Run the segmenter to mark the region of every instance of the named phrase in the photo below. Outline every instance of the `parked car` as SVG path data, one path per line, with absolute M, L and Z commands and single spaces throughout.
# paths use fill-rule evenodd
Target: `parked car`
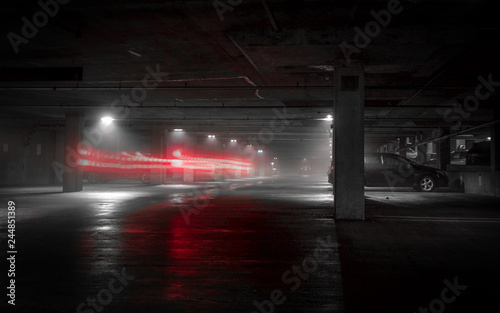
M 450 164 L 457 165 L 465 165 L 466 163 L 466 159 L 467 151 L 469 150 L 458 150 L 451 152 L 450 160 Z
M 491 163 L 490 155 L 491 147 L 491 141 L 483 141 L 479 142 L 473 144 L 467 152 L 466 157 L 466 165 L 478 165 L 489 166 Z
M 442 170 L 435 168 L 418 164 L 404 157 L 395 154 L 383 153 L 371 153 L 365 155 L 365 172 L 364 177 L 366 186 L 380 186 L 401 187 L 406 186 L 413 187 L 416 191 L 432 192 L 436 187 L 444 187 L 448 186 L 449 180 L 446 172 Z
M 383 153 L 369 153 L 364 155 L 364 180 L 365 186 L 372 187 L 412 187 L 418 191 L 429 192 L 438 187 L 448 187 L 449 180 L 446 172 L 439 169 L 418 164 L 404 157 L 395 154 Z M 333 171 L 328 175 L 329 182 L 333 183 Z
M 437 154 L 435 153 L 431 153 L 433 154 L 428 155 L 428 159 L 422 164 L 424 165 L 437 165 L 438 161 L 437 158 Z

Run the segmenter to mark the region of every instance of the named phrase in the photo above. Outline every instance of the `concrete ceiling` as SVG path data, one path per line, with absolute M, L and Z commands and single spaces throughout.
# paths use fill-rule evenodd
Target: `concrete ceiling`
M 30 19 L 42 9 L 36 1 L 17 1 L 4 4 L 0 13 L 0 22 L 3 38 L 0 42 L 0 114 L 3 124 L 38 125 L 61 125 L 65 112 L 82 111 L 90 124 L 106 112 L 117 112 L 111 105 L 128 106 L 127 114 L 120 123 L 143 130 L 156 124 L 196 132 L 218 133 L 224 136 L 252 136 L 268 126 L 276 114 L 273 109 L 290 114 L 290 123 L 285 130 L 275 134 L 271 145 L 282 148 L 292 140 L 304 142 L 328 139 L 329 122 L 322 120 L 333 108 L 333 75 L 335 62 L 345 58 L 340 45 L 345 42 L 354 45 L 355 27 L 363 28 L 375 18 L 369 12 L 386 9 L 390 1 L 287 1 L 270 0 L 218 1 L 115 1 L 73 0 L 65 4 L 25 43 L 19 44 L 17 54 L 8 38 L 9 32 L 22 35 L 23 17 Z M 474 92 L 480 75 L 486 78 L 491 74 L 494 81 L 500 81 L 500 40 L 495 1 L 464 0 L 460 1 L 402 1 L 400 13 L 392 15 L 390 23 L 377 34 L 366 47 L 350 56 L 365 65 L 365 127 L 367 140 L 374 146 L 402 136 L 429 135 L 438 127 L 449 128 L 456 123 L 445 117 L 448 110 Z M 498 94 L 480 102 L 479 109 L 461 117 L 461 125 L 455 132 L 493 121 L 492 107 L 498 100 Z M 142 95 L 143 99 L 126 104 L 116 101 L 132 95 L 148 73 L 147 66 L 162 72 L 160 85 Z M 222 20 L 213 5 L 227 5 Z

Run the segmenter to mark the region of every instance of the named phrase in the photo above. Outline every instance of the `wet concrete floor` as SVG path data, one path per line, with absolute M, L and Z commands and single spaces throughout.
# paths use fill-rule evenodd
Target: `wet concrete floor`
M 487 305 L 495 305 L 500 295 L 500 270 L 500 202 L 497 198 L 460 194 L 441 190 L 428 194 L 414 192 L 410 189 L 366 188 L 367 219 L 363 221 L 333 221 L 333 192 L 323 176 L 289 177 L 240 180 L 192 185 L 172 184 L 161 186 L 146 186 L 132 182 L 86 185 L 83 192 L 67 194 L 60 193 L 60 187 L 0 188 L 2 208 L 0 216 L 2 287 L 7 287 L 7 200 L 16 202 L 16 307 L 8 305 L 6 295 L 0 306 L 13 312 L 348 312 L 487 312 Z
M 331 186 L 303 176 L 292 183 L 287 179 L 237 180 L 218 184 L 143 186 L 131 182 L 87 185 L 83 193 L 61 194 L 56 187 L 26 188 L 5 188 L 1 190 L 2 206 L 9 200 L 16 202 L 16 312 L 302 312 L 341 312 L 344 305 L 336 234 L 331 207 L 332 203 Z M 6 215 L 3 209 L 1 234 L 6 234 Z M 1 305 L 10 309 L 6 298 Z M 4 235 L 2 246 L 7 242 Z
M 409 189 L 367 188 L 365 192 L 367 221 L 336 221 L 336 228 L 339 242 L 345 300 L 349 312 L 410 312 L 497 312 L 500 295 L 500 199 L 492 197 L 450 192 L 441 189 L 431 193 L 417 193 Z

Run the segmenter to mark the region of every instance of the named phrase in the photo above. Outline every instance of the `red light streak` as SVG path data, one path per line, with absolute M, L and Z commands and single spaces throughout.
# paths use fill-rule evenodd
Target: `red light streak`
M 117 155 L 108 152 L 96 150 L 91 152 L 86 150 L 80 150 L 81 159 L 77 163 L 86 170 L 99 171 L 142 171 L 151 169 L 160 170 L 180 170 L 185 169 L 205 171 L 224 170 L 238 170 L 246 172 L 250 171 L 253 165 L 249 162 L 239 160 L 219 158 L 213 158 L 193 156 L 186 155 L 179 150 L 174 151 L 173 155 L 177 158 L 167 159 L 152 157 L 148 157 L 138 151 L 134 156 L 124 151 Z

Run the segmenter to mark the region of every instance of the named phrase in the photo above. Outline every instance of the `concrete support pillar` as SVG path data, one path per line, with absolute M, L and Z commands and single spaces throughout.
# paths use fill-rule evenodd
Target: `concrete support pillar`
M 495 123 L 491 128 L 491 156 L 490 154 L 491 160 L 491 169 L 493 181 L 494 193 L 497 197 L 500 196 L 500 123 Z M 499 121 L 500 117 L 500 109 L 496 105 L 494 108 L 494 119 Z
M 334 115 L 334 148 L 335 172 L 334 197 L 334 215 L 336 219 L 353 220 L 363 220 L 365 215 L 364 184 L 364 68 L 358 63 L 348 65 L 339 63 L 335 68 L 335 92 Z
M 163 148 L 165 133 L 165 129 L 162 127 L 153 126 L 151 133 L 151 156 L 158 158 L 164 158 Z M 163 183 L 164 170 L 160 169 L 152 169 L 150 176 L 150 185 L 159 185 Z
M 183 171 L 183 181 L 187 183 L 190 183 L 194 182 L 194 171 L 193 169 L 189 169 L 185 168 Z
M 182 134 L 178 134 L 173 142 L 178 149 L 179 146 L 184 153 L 190 155 L 196 155 L 196 138 L 191 138 L 187 132 Z M 183 182 L 190 183 L 195 182 L 195 170 L 191 168 L 183 168 Z
M 390 153 L 394 153 L 395 151 L 394 144 L 393 142 L 389 142 L 387 145 L 387 152 Z
M 422 164 L 425 162 L 426 162 L 427 156 L 427 145 L 425 144 L 421 144 L 414 147 L 416 148 L 417 156 L 416 161 L 417 163 Z
M 77 192 L 83 190 L 83 170 L 78 164 L 79 160 L 78 145 L 82 142 L 83 136 L 84 120 L 85 118 L 83 114 L 75 113 L 67 113 L 65 120 L 64 158 L 64 162 L 65 170 L 63 174 L 63 192 Z
M 236 169 L 238 170 L 235 170 L 234 174 L 234 178 L 238 179 L 242 177 L 242 173 L 241 169 Z
M 446 138 L 437 142 L 437 160 L 439 168 L 446 171 L 447 169 L 447 165 L 449 165 L 451 160 L 451 142 L 450 138 Z M 441 135 L 447 135 L 449 134 L 449 130 L 446 131 L 448 132 Z
M 405 157 L 406 157 L 406 137 L 400 137 L 399 140 L 399 155 Z

